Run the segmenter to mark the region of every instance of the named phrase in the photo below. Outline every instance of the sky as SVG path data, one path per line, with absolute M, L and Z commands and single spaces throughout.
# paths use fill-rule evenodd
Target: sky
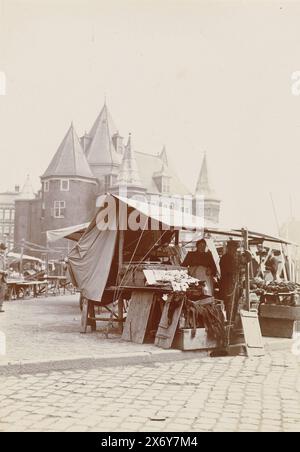
M 278 1 L 123 0 L 0 0 L 0 70 L 6 74 L 6 96 L 0 96 L 0 144 L 1 166 L 0 191 L 6 190 L 24 182 L 26 175 L 30 173 L 35 189 L 39 189 L 39 176 L 44 172 L 72 121 L 79 135 L 90 129 L 105 99 L 120 133 L 126 138 L 131 131 L 135 150 L 156 153 L 165 145 L 174 166 L 190 190 L 194 192 L 204 152 L 207 153 L 211 181 L 222 202 L 221 222 L 238 226 L 246 226 L 273 233 L 277 232 L 277 226 L 291 217 L 300 217 L 300 97 L 292 94 L 292 74 L 300 69 L 300 1 Z

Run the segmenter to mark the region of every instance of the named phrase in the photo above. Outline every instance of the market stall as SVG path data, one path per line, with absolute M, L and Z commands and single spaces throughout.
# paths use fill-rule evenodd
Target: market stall
M 88 326 L 96 329 L 96 322 L 106 320 L 95 316 L 95 306 L 107 306 L 111 311 L 110 322 L 119 322 L 122 339 L 141 343 L 146 341 L 153 342 L 159 347 L 170 348 L 177 341 L 178 346 L 182 347 L 176 336 L 180 328 L 189 329 L 191 338 L 195 338 L 195 331 L 201 328 L 206 333 L 206 339 L 201 342 L 201 349 L 224 345 L 225 325 L 220 302 L 207 292 L 205 282 L 189 276 L 187 268 L 181 266 L 182 258 L 182 249 L 179 245 L 179 232 L 184 229 L 203 231 L 202 219 L 166 209 L 149 209 L 149 205 L 129 199 L 109 195 L 104 202 L 108 207 L 113 199 L 117 206 L 115 213 L 107 207 L 100 211 L 69 255 L 70 272 L 74 283 L 84 295 L 84 303 L 82 317 L 82 331 L 85 332 Z M 139 217 L 140 226 L 137 231 L 128 227 L 132 215 Z M 103 230 L 98 226 L 104 217 L 110 217 L 111 226 Z
M 254 276 L 253 269 L 253 247 L 266 242 L 282 246 L 288 244 L 279 238 L 243 229 L 223 229 L 204 225 L 201 219 L 188 215 L 181 216 L 178 212 L 156 209 L 151 205 L 130 199 L 107 195 L 97 215 L 85 231 L 80 233 L 81 237 L 69 254 L 69 269 L 74 285 L 80 289 L 83 299 L 82 332 L 86 332 L 89 325 L 94 331 L 98 321 L 106 321 L 112 324 L 117 323 L 123 339 L 135 342 L 152 342 L 163 348 L 177 347 L 183 349 L 206 349 L 223 347 L 237 341 L 235 332 L 241 333 L 244 327 L 239 320 L 238 312 L 254 312 L 250 320 L 244 315 L 244 322 L 251 321 L 253 325 L 258 323 L 255 301 L 260 305 L 261 301 L 251 288 Z M 194 243 L 205 236 L 216 265 L 215 285 L 213 293 L 209 293 L 205 279 L 191 277 L 190 270 L 182 266 L 185 255 L 186 244 L 179 243 L 180 230 L 194 231 Z M 224 280 L 222 283 L 222 253 L 227 253 L 226 248 L 232 243 L 237 243 L 235 253 L 238 264 L 234 282 L 234 296 L 230 295 L 230 300 L 224 303 Z M 109 313 L 108 317 L 96 317 L 96 306 L 105 307 Z M 139 219 L 139 227 L 135 229 L 129 228 L 129 222 L 132 215 Z M 109 218 L 105 228 L 98 227 L 105 219 Z

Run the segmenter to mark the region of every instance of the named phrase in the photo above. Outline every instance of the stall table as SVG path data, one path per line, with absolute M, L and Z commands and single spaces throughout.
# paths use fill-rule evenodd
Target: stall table
M 18 299 L 23 298 L 24 300 L 26 296 L 31 296 L 36 298 L 46 290 L 47 286 L 47 281 L 33 281 L 11 280 L 7 280 L 8 296 L 8 300 L 10 301 L 14 299 Z M 20 296 L 22 293 L 22 297 Z
M 131 298 L 136 298 L 134 295 L 135 292 L 140 293 L 148 293 L 154 292 L 159 294 L 163 293 L 170 293 L 173 291 L 170 289 L 163 289 L 155 287 L 147 287 L 125 286 L 110 286 L 105 289 L 104 295 L 119 293 L 122 297 L 118 296 L 116 300 L 118 303 L 118 312 L 116 313 L 111 310 L 108 306 L 103 303 L 98 301 L 88 300 L 84 298 L 83 303 L 82 317 L 81 326 L 81 332 L 86 333 L 88 326 L 91 326 L 92 331 L 95 331 L 96 327 L 96 323 L 101 321 L 106 322 L 111 321 L 111 318 L 96 317 L 95 312 L 95 306 L 103 307 L 110 312 L 112 316 L 113 322 L 118 322 L 120 325 L 120 332 L 123 333 L 123 323 L 127 320 L 124 317 L 124 300 Z M 129 293 L 131 296 L 130 298 Z
M 67 278 L 64 276 L 47 276 L 46 274 L 45 279 L 48 283 L 47 292 L 46 290 L 46 295 L 52 294 L 53 295 L 60 295 L 60 291 L 61 287 L 64 291 L 64 295 L 66 290 L 67 284 Z

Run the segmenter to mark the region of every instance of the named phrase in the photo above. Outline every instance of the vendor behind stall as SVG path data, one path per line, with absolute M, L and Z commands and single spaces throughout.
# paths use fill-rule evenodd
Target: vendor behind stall
M 208 288 L 208 294 L 213 297 L 214 293 L 214 278 L 217 273 L 217 269 L 211 252 L 207 250 L 207 245 L 206 240 L 202 239 L 196 243 L 198 249 L 194 252 L 189 252 L 181 265 L 189 268 L 189 275 L 202 281 L 206 281 Z
M 222 256 L 220 260 L 221 278 L 220 283 L 221 297 L 224 301 L 226 312 L 227 322 L 234 323 L 236 316 L 238 308 L 238 304 L 240 296 L 239 279 L 240 265 L 238 251 L 239 246 L 239 242 L 231 240 L 227 244 L 227 249 L 226 253 Z
M 278 280 L 279 261 L 277 257 L 276 257 L 274 252 L 273 249 L 270 253 L 269 257 L 266 262 L 265 267 L 266 265 L 266 270 L 270 272 L 274 281 Z

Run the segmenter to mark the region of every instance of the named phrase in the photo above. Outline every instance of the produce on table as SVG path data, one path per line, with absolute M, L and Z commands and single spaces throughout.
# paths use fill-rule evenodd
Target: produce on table
M 252 292 L 253 292 L 260 296 L 261 303 L 268 304 L 272 304 L 284 306 L 296 306 L 297 302 L 298 294 L 300 294 L 300 285 L 296 283 L 285 281 L 274 281 L 267 283 L 263 280 L 259 278 L 256 278 L 252 280 L 250 287 Z
M 167 271 L 161 272 L 161 275 L 157 279 L 157 283 L 168 283 L 172 285 L 174 291 L 185 291 L 191 286 L 198 286 L 201 282 L 197 279 L 189 276 L 187 270 L 175 270 L 171 271 Z

